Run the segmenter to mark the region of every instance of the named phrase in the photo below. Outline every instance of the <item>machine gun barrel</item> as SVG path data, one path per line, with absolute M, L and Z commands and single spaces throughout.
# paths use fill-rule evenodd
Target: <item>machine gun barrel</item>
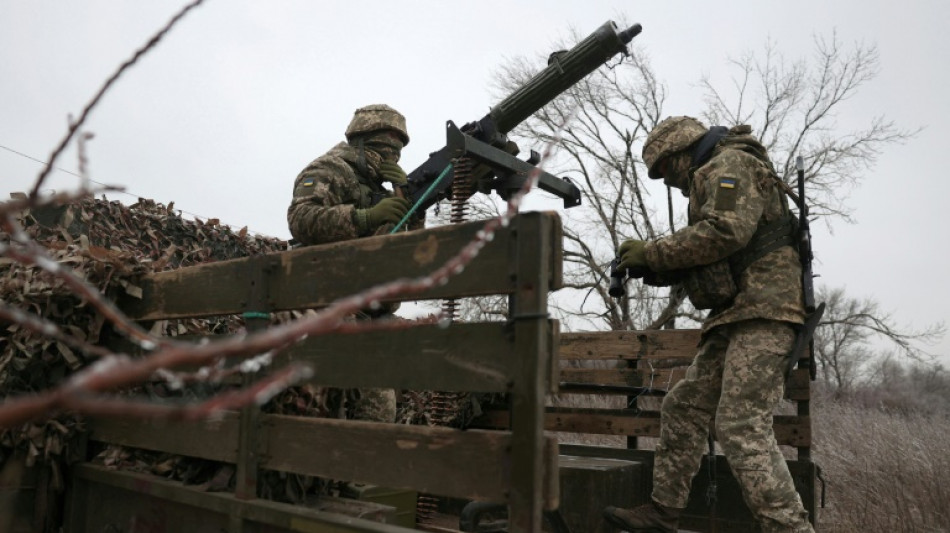
M 640 24 L 636 24 L 625 30 L 618 33 L 616 24 L 612 21 L 608 21 L 570 50 L 553 53 L 546 68 L 534 76 L 520 88 L 493 107 L 488 114 L 499 133 L 506 134 L 530 116 L 618 53 L 627 54 L 626 45 L 643 30 Z

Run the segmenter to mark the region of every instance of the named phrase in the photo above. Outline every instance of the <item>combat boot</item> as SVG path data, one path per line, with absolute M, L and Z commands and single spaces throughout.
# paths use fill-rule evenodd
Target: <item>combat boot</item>
M 678 523 L 682 509 L 667 507 L 652 502 L 630 509 L 626 509 L 609 506 L 604 509 L 603 514 L 606 521 L 612 525 L 624 531 L 650 533 L 677 533 Z

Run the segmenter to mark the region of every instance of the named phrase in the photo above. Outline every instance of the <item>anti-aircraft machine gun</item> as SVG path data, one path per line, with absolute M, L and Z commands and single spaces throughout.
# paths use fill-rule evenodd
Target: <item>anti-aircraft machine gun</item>
M 619 32 L 616 23 L 608 21 L 570 50 L 554 52 L 549 58 L 547 66 L 517 90 L 496 105 L 480 120 L 468 123 L 459 128 L 450 120 L 446 124 L 447 142 L 443 148 L 430 154 L 428 160 L 408 174 L 408 185 L 403 187 L 403 193 L 413 204 L 412 210 L 425 209 L 442 199 L 451 199 L 453 203 L 453 223 L 457 213 L 461 216 L 465 200 L 475 192 L 490 193 L 493 189 L 505 200 L 522 186 L 529 172 L 534 170 L 540 158 L 534 150 L 526 161 L 515 158 L 519 147 L 505 136 L 519 124 L 617 54 L 629 55 L 626 45 L 643 29 L 639 23 Z M 580 190 L 566 178 L 559 178 L 542 171 L 538 178 L 538 187 L 561 198 L 566 209 L 581 204 Z

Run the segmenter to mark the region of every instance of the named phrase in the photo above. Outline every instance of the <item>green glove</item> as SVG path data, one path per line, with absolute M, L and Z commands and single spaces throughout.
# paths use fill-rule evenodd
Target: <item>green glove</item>
M 410 208 L 410 204 L 408 200 L 397 197 L 388 197 L 383 199 L 373 207 L 355 210 L 354 221 L 360 234 L 366 234 L 374 231 L 381 226 L 388 223 L 395 224 L 399 222 L 406 214 Z
M 626 240 L 618 247 L 617 257 L 621 258 L 617 268 L 621 270 L 628 269 L 639 271 L 649 270 L 645 252 L 645 247 L 646 241 L 636 240 Z
M 384 162 L 380 164 L 379 171 L 380 176 L 385 180 L 391 182 L 396 185 L 406 185 L 408 182 L 406 173 L 396 162 Z

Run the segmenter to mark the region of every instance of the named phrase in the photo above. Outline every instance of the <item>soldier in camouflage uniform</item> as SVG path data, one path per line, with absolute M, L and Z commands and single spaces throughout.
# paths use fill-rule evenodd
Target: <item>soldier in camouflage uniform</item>
M 787 357 L 804 316 L 799 256 L 790 239 L 774 239 L 776 234 L 791 236 L 795 228 L 784 194 L 765 149 L 746 126 L 707 128 L 691 117 L 671 117 L 661 122 L 647 137 L 642 154 L 650 176 L 678 189 L 689 198 L 688 226 L 656 241 L 625 240 L 618 251 L 621 267 L 658 277 L 684 279 L 688 295 L 697 308 L 712 308 L 703 324 L 699 350 L 684 379 L 665 396 L 661 410 L 661 432 L 655 455 L 652 503 L 631 509 L 608 507 L 603 513 L 610 524 L 627 531 L 675 531 L 704 452 L 711 421 L 715 424 L 715 435 L 741 488 L 744 499 L 765 532 L 809 532 L 813 531 L 773 432 L 773 410 L 782 398 Z M 769 240 L 779 243 L 771 247 L 762 243 Z
M 305 245 L 328 243 L 387 233 L 405 216 L 410 206 L 407 200 L 398 197 L 382 186 L 386 181 L 398 186 L 406 184 L 406 174 L 398 165 L 401 150 L 409 141 L 405 119 L 400 113 L 388 106 L 379 104 L 358 108 L 346 131 L 346 141 L 334 146 L 330 151 L 311 162 L 295 179 L 293 199 L 287 213 L 290 232 L 295 239 Z M 422 217 L 413 220 L 411 227 L 416 228 L 423 226 Z
M 382 186 L 387 182 L 395 186 L 407 184 L 407 175 L 398 164 L 402 148 L 410 142 L 404 116 L 388 105 L 378 104 L 357 109 L 345 132 L 346 140 L 310 163 L 296 178 L 292 200 L 287 213 L 289 228 L 293 237 L 303 245 L 321 244 L 389 233 L 409 211 L 410 202 Z M 356 419 L 393 422 L 395 418 L 395 392 L 391 389 L 362 389 L 347 392 L 353 403 L 351 412 Z M 367 310 L 358 314 L 357 319 L 379 318 L 392 315 L 397 305 L 384 306 L 378 311 Z M 407 225 L 408 229 L 422 228 L 424 224 L 424 212 L 413 216 Z

